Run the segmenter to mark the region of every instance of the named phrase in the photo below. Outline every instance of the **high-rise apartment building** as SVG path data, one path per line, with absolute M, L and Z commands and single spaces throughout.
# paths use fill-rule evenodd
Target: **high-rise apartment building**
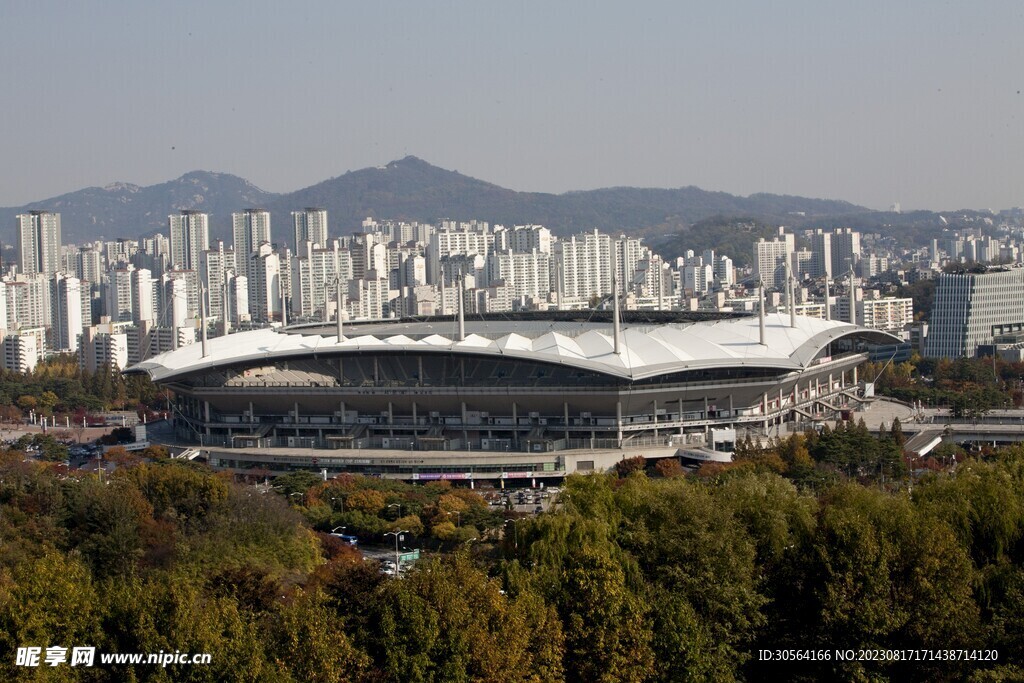
M 540 225 L 520 225 L 510 229 L 500 226 L 496 226 L 494 232 L 494 251 L 505 251 L 509 250 L 519 253 L 528 253 L 535 250 L 542 253 L 550 254 L 552 250 L 553 238 L 549 229 Z
M 282 295 L 279 258 L 268 243 L 263 243 L 257 250 L 249 256 L 249 311 L 254 321 L 269 322 L 280 318 L 282 307 Z
M 200 279 L 207 293 L 208 309 L 208 316 L 223 319 L 224 311 L 224 300 L 227 284 L 227 274 L 232 271 L 237 272 L 234 251 L 225 251 L 222 243 L 218 243 L 216 248 L 205 251 L 201 254 Z
M 754 278 L 763 281 L 766 288 L 780 290 L 785 287 L 786 275 L 786 263 L 795 250 L 795 236 L 787 233 L 780 227 L 779 235 L 776 239 L 769 241 L 762 238 L 754 245 Z
M 42 348 L 39 344 L 38 335 L 30 332 L 6 335 L 0 344 L 3 352 L 2 358 L 5 369 L 23 373 L 29 373 L 34 369 L 40 358 Z
M 550 291 L 550 268 L 551 258 L 549 254 L 536 251 L 521 253 L 513 251 L 493 252 L 488 259 L 489 282 L 493 283 L 499 281 L 504 281 L 509 290 L 508 295 L 515 298 L 532 297 L 546 297 Z
M 328 218 L 326 209 L 316 208 L 306 208 L 301 211 L 292 212 L 294 235 L 293 249 L 296 256 L 306 256 L 307 243 L 312 243 L 314 248 L 322 248 L 326 246 L 328 238 Z
M 61 352 L 76 352 L 78 348 L 79 338 L 83 330 L 82 307 L 81 299 L 82 295 L 82 287 L 81 282 L 78 278 L 57 273 L 53 288 L 54 294 L 52 307 L 53 315 L 52 336 L 54 349 Z
M 132 276 L 135 270 L 133 266 L 128 265 L 113 268 L 108 274 L 108 283 L 106 300 L 106 313 L 112 322 L 131 322 L 133 311 Z
M 173 270 L 195 270 L 199 269 L 200 254 L 209 248 L 209 230 L 208 215 L 197 211 L 181 211 L 179 215 L 168 216 L 170 232 L 171 266 Z
M 334 297 L 337 278 L 340 276 L 345 284 L 352 278 L 352 259 L 349 251 L 341 249 L 338 240 L 331 240 L 326 248 L 316 248 L 311 250 L 308 256 L 293 259 L 292 271 L 292 293 L 291 310 L 295 316 L 309 319 L 315 317 L 326 320 L 326 302 Z
M 22 274 L 29 275 L 40 274 L 51 276 L 61 270 L 61 229 L 60 214 L 43 211 L 32 211 L 27 214 L 19 214 L 16 219 L 17 223 L 19 258 L 19 269 Z
M 840 277 L 849 272 L 850 268 L 855 268 L 861 257 L 860 233 L 856 232 L 850 228 L 835 229 L 831 237 L 832 263 L 832 271 L 833 277 Z
M 556 242 L 554 248 L 556 292 L 563 298 L 572 299 L 587 299 L 611 294 L 613 244 L 610 236 L 594 230 L 593 232 L 574 235 L 568 239 Z
M 824 230 L 818 229 L 811 236 L 811 260 L 809 266 L 809 275 L 813 278 L 827 277 L 831 280 L 833 277 L 832 254 L 832 235 Z
M 456 223 L 451 221 L 443 221 L 440 229 L 430 234 L 430 243 L 427 251 L 428 283 L 437 284 L 440 279 L 441 263 L 443 259 L 459 256 L 481 256 L 485 259 L 491 250 L 493 238 L 487 222 Z M 358 264 L 353 264 L 356 269 L 355 277 L 363 276 L 358 272 Z M 368 266 L 367 271 L 373 269 Z
M 270 214 L 267 210 L 250 208 L 240 212 L 233 213 L 232 218 L 234 245 L 235 252 L 246 257 L 257 250 L 261 243 L 271 243 L 271 219 Z

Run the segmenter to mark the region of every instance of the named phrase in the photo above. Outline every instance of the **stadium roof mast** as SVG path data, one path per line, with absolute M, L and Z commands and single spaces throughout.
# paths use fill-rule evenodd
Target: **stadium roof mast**
M 795 329 L 796 325 L 795 294 L 795 280 L 792 272 L 790 263 L 787 257 L 786 262 L 787 290 L 787 300 L 790 316 L 790 327 Z
M 620 309 L 617 279 L 615 270 L 613 268 L 612 277 L 613 316 L 613 345 L 615 354 L 621 354 L 620 342 L 621 338 L 621 330 Z
M 765 316 L 765 301 L 764 284 L 763 280 L 758 280 L 758 287 L 759 309 L 759 329 L 760 333 L 759 342 L 761 346 L 767 346 L 766 341 Z
M 458 297 L 457 305 L 458 315 L 458 332 L 457 341 L 461 342 L 465 340 L 465 322 L 464 299 L 465 292 L 464 283 L 464 276 L 459 278 L 457 287 Z
M 338 341 L 339 343 L 344 340 L 343 331 L 343 320 L 342 315 L 344 307 L 344 301 L 342 287 L 343 282 L 340 273 L 336 279 L 337 297 L 336 320 L 336 330 Z
M 229 285 L 227 277 L 224 277 L 221 288 L 222 289 L 221 302 L 221 311 L 223 335 L 226 336 L 231 332 L 230 319 L 228 313 L 229 289 Z
M 446 314 L 445 297 L 445 284 L 444 280 L 445 276 L 445 270 L 443 264 L 440 269 L 440 302 L 439 313 L 442 317 Z
M 287 304 L 286 306 L 287 299 L 282 279 L 279 275 L 278 282 L 278 290 L 281 306 L 281 313 L 282 329 L 287 327 Z
M 201 357 L 205 359 L 208 355 L 207 330 L 206 309 L 206 287 L 200 282 L 199 292 L 201 339 Z
M 824 285 L 825 321 L 831 321 L 830 298 L 830 280 L 828 275 L 826 273 Z
M 849 272 L 849 292 L 850 324 L 856 325 L 856 293 L 854 285 L 854 270 L 851 261 Z

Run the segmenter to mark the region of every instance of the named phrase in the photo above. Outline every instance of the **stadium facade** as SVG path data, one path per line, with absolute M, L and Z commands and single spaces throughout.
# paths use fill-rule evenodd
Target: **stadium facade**
M 312 469 L 411 479 L 503 479 L 557 477 L 576 471 L 603 470 L 624 457 L 664 458 L 728 448 L 737 430 L 765 434 L 784 422 L 826 420 L 864 396 L 855 368 L 867 358 L 867 345 L 892 343 L 890 335 L 841 322 L 774 314 L 696 322 L 619 321 L 606 319 L 499 318 L 468 321 L 434 318 L 270 329 L 238 333 L 164 353 L 126 370 L 144 373 L 173 392 L 176 439 L 204 451 L 213 466 L 239 471 Z

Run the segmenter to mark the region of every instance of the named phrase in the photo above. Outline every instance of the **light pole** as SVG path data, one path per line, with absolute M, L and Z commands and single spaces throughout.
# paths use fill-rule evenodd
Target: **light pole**
M 392 535 L 395 539 L 395 568 L 396 576 L 397 578 L 400 574 L 399 541 L 404 539 L 400 534 L 409 533 L 405 530 L 396 530 L 396 531 L 384 533 L 384 536 Z
M 455 511 L 451 512 L 446 512 L 447 515 L 450 516 L 453 514 L 455 514 L 457 518 L 457 527 L 461 527 L 461 511 Z
M 333 501 L 341 500 L 341 512 L 344 513 L 344 495 L 340 495 L 335 497 L 332 496 L 330 499 Z
M 394 504 L 390 504 L 387 506 L 389 509 L 394 507 L 398 507 L 399 512 L 398 515 L 398 519 L 402 518 L 401 512 L 402 506 L 399 502 Z
M 304 496 L 304 493 L 298 492 L 293 492 L 289 494 L 289 497 L 296 496 L 300 496 L 300 497 Z

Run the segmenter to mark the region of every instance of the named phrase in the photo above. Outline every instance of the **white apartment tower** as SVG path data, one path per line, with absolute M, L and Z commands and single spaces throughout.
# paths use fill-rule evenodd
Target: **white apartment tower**
M 779 235 L 776 239 L 769 241 L 762 238 L 754 245 L 754 279 L 763 281 L 766 288 L 780 290 L 785 287 L 786 275 L 786 261 L 795 250 L 795 235 L 785 233 L 783 228 L 779 228 Z
M 427 251 L 428 283 L 437 284 L 440 280 L 441 260 L 457 256 L 482 256 L 485 260 L 491 249 L 493 237 L 486 222 L 455 223 L 450 221 L 443 221 L 440 229 L 430 234 L 430 243 Z
M 19 258 L 19 269 L 22 274 L 29 275 L 40 274 L 51 276 L 60 270 L 61 262 L 61 229 L 60 214 L 43 211 L 32 211 L 26 214 L 19 214 L 16 219 L 17 223 Z
M 328 235 L 328 218 L 326 209 L 318 208 L 306 208 L 301 211 L 292 212 L 294 235 L 293 247 L 297 256 L 304 256 L 308 255 L 305 251 L 307 243 L 312 243 L 314 248 L 322 248 L 327 245 Z
M 861 256 L 860 233 L 854 231 L 850 228 L 835 229 L 831 237 L 832 271 L 834 278 L 843 276 L 852 268 L 856 268 Z
M 307 319 L 319 316 L 322 320 L 326 320 L 326 302 L 332 299 L 336 281 L 339 275 L 344 283 L 352 279 L 352 260 L 350 252 L 340 248 L 338 240 L 331 240 L 326 248 L 315 248 L 310 250 L 308 256 L 293 259 L 292 276 L 293 283 L 291 309 L 295 315 Z
M 132 322 L 133 306 L 132 277 L 135 270 L 132 265 L 112 268 L 108 275 L 108 284 L 106 302 L 106 313 L 112 322 Z
M 5 336 L 2 342 L 3 358 L 3 365 L 5 369 L 23 373 L 31 372 L 35 367 L 39 359 L 41 350 L 38 344 L 38 337 L 34 334 L 28 333 L 26 334 L 12 334 Z
M 594 230 L 590 233 L 583 233 L 555 243 L 554 248 L 555 270 L 555 291 L 562 297 L 570 299 L 585 299 L 609 295 L 611 291 L 613 246 L 610 236 Z
M 134 323 L 152 322 L 156 321 L 156 290 L 154 286 L 155 282 L 150 270 L 144 268 L 134 270 L 131 274 L 131 285 L 132 299 L 131 318 Z
M 811 236 L 811 260 L 809 269 L 809 273 L 812 278 L 828 277 L 831 280 L 834 276 L 833 271 L 832 248 L 832 235 L 824 230 L 818 229 Z
M 184 270 L 198 270 L 201 253 L 209 248 L 209 232 L 208 215 L 201 212 L 188 210 L 180 212 L 178 216 L 172 215 L 168 217 L 170 231 L 171 269 Z
M 249 311 L 253 320 L 263 322 L 269 322 L 279 318 L 281 314 L 282 295 L 279 257 L 273 250 L 270 244 L 264 242 L 258 247 L 257 251 L 249 256 Z
M 81 296 L 82 292 L 81 282 L 77 277 L 68 276 L 58 273 L 54 285 L 55 294 L 53 305 L 53 344 L 57 351 L 64 352 L 76 352 L 78 348 L 78 341 L 83 329 Z
M 246 257 L 257 250 L 261 243 L 271 243 L 271 219 L 270 214 L 267 210 L 250 208 L 232 214 L 234 249 L 237 254 Z
M 217 249 L 211 249 L 204 252 L 201 257 L 200 272 L 200 279 L 207 291 L 209 308 L 208 315 L 222 319 L 223 313 L 223 302 L 227 273 L 236 269 L 235 252 L 223 250 L 223 244 L 219 243 Z

